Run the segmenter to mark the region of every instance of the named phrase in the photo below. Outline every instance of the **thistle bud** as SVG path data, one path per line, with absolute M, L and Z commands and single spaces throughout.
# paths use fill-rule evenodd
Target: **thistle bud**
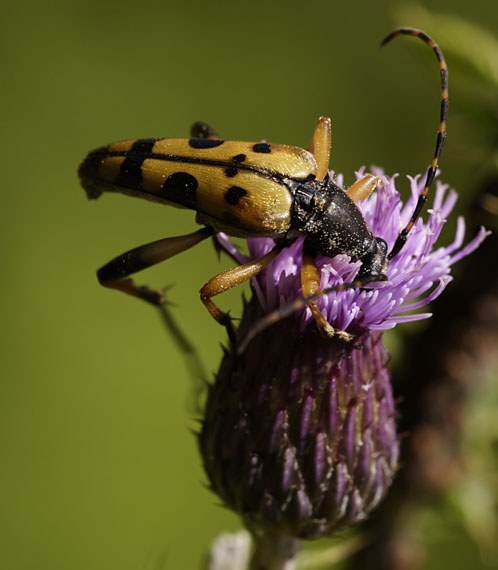
M 392 480 L 397 463 L 399 445 L 396 434 L 392 391 L 386 366 L 388 358 L 380 333 L 366 334 L 357 348 L 318 336 L 311 325 L 301 332 L 299 318 L 279 322 L 258 335 L 241 357 L 230 351 L 225 354 L 217 377 L 209 392 L 205 418 L 200 440 L 204 463 L 212 487 L 226 505 L 241 515 L 249 528 L 269 528 L 291 536 L 310 538 L 330 534 L 334 529 L 361 521 L 384 495 Z M 255 298 L 246 306 L 239 332 L 243 334 L 262 315 L 259 303 Z

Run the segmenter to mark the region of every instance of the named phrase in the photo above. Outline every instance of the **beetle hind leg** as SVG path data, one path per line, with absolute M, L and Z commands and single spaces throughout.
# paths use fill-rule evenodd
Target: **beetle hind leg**
M 97 271 L 98 279 L 102 286 L 122 291 L 128 294 L 139 298 L 158 307 L 164 303 L 164 296 L 162 291 L 152 289 L 146 286 L 140 286 L 135 284 L 130 275 L 174 256 L 196 245 L 214 233 L 211 228 L 206 227 L 190 234 L 163 239 L 135 248 L 124 253 L 112 260 Z
M 191 138 L 208 139 L 220 139 L 220 137 L 215 129 L 208 124 L 201 121 L 197 121 L 192 125 L 190 131 Z

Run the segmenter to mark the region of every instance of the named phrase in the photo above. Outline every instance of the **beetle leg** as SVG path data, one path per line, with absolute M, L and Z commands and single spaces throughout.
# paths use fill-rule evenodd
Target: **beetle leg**
M 221 139 L 215 129 L 206 123 L 201 121 L 198 121 L 193 124 L 190 130 L 190 134 L 192 138 L 211 139 Z
M 167 303 L 163 303 L 159 308 L 164 326 L 175 342 L 178 348 L 183 355 L 186 366 L 190 376 L 191 384 L 191 389 L 188 396 L 188 406 L 189 412 L 194 412 L 197 417 L 202 411 L 202 407 L 201 402 L 208 376 L 204 367 L 203 363 L 197 350 L 171 312 L 168 307 Z
M 245 281 L 261 272 L 280 252 L 283 246 L 277 245 L 269 253 L 257 259 L 247 263 L 225 271 L 210 279 L 200 290 L 200 296 L 201 300 L 215 320 L 226 327 L 231 342 L 235 344 L 235 335 L 229 314 L 219 309 L 211 299 L 213 297 Z
M 356 203 L 362 200 L 367 198 L 377 187 L 383 181 L 379 177 L 372 174 L 367 174 L 355 182 L 346 192 L 351 199 Z
M 303 258 L 301 274 L 302 291 L 304 298 L 319 294 L 320 290 L 320 274 L 315 262 L 314 257 L 308 253 L 304 253 Z M 316 300 L 312 300 L 308 305 L 319 328 L 327 337 L 336 337 L 348 342 L 353 340 L 354 336 L 344 331 L 332 327 L 317 307 Z
M 369 284 L 386 280 L 386 276 L 382 274 L 376 275 L 366 275 L 351 282 L 329 287 L 322 289 L 307 297 L 300 297 L 288 304 L 280 307 L 269 313 L 256 322 L 243 340 L 239 343 L 237 351 L 239 355 L 243 353 L 255 337 L 269 326 L 301 310 L 307 305 L 322 296 L 333 292 L 361 288 Z
M 97 276 L 100 283 L 106 287 L 119 290 L 142 299 L 156 306 L 160 305 L 165 301 L 162 291 L 151 289 L 145 286 L 138 286 L 127 276 L 172 257 L 192 247 L 213 234 L 213 230 L 207 226 L 197 231 L 186 235 L 162 239 L 130 250 L 112 260 L 97 271 Z
M 318 168 L 317 171 L 317 180 L 322 181 L 327 174 L 329 167 L 331 144 L 331 122 L 330 118 L 324 117 L 320 117 L 316 126 L 312 140 L 307 150 L 312 153 L 316 160 Z

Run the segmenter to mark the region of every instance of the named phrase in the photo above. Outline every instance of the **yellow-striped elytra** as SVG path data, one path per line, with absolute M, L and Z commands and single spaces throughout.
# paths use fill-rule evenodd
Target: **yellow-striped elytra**
M 162 239 L 122 254 L 101 268 L 97 274 L 102 285 L 120 290 L 156 305 L 163 303 L 162 293 L 134 283 L 129 275 L 180 253 L 218 232 L 241 237 L 272 237 L 275 247 L 263 257 L 219 274 L 203 286 L 200 292 L 202 301 L 215 319 L 226 326 L 231 338 L 235 339 L 229 316 L 213 304 L 212 297 L 256 275 L 274 259 L 281 250 L 300 236 L 305 237 L 302 289 L 319 327 L 324 333 L 350 340 L 352 335 L 332 328 L 318 310 L 314 301 L 320 290 L 320 277 L 313 258 L 317 253 L 330 257 L 345 253 L 354 261 L 361 260 L 361 269 L 352 286 L 356 287 L 384 279 L 388 261 L 400 251 L 410 230 L 419 216 L 434 178 L 445 136 L 448 97 L 446 64 L 440 47 L 423 32 L 410 28 L 399 28 L 386 37 L 384 44 L 402 33 L 419 37 L 433 49 L 438 59 L 441 72 L 441 110 L 436 149 L 428 171 L 426 182 L 410 221 L 400 233 L 390 253 L 385 242 L 371 233 L 355 203 L 371 194 L 380 180 L 368 173 L 347 190 L 340 188 L 328 175 L 331 140 L 331 124 L 329 118 L 319 118 L 309 150 L 278 144 L 221 140 L 211 127 L 203 123 L 194 123 L 190 138 L 166 138 L 136 139 L 112 143 L 89 153 L 79 169 L 79 176 L 89 198 L 96 198 L 106 191 L 117 192 L 196 211 L 196 221 L 204 227 L 188 235 Z

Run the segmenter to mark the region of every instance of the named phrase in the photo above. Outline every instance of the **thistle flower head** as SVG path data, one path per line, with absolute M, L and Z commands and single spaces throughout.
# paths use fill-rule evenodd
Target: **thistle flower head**
M 334 328 L 357 333 L 368 331 L 391 329 L 399 323 L 421 320 L 431 317 L 430 312 L 414 312 L 424 307 L 439 296 L 451 280 L 450 269 L 452 265 L 476 249 L 489 233 L 482 227 L 477 236 L 464 246 L 465 223 L 462 217 L 458 218 L 457 229 L 453 242 L 449 246 L 434 248 L 446 220 L 457 200 L 457 193 L 441 182 L 436 180 L 435 196 L 426 223 L 420 218 L 409 234 L 406 244 L 399 254 L 390 261 L 386 272 L 389 281 L 371 284 L 366 288 L 333 292 L 318 299 L 317 303 L 321 311 Z M 409 177 L 411 193 L 410 198 L 403 205 L 395 184 L 397 175 L 388 178 L 380 168 L 373 168 L 372 172 L 383 180 L 383 185 L 366 200 L 358 205 L 373 235 L 384 239 L 388 245 L 388 252 L 392 249 L 401 228 L 405 227 L 411 216 L 424 185 L 424 178 L 420 175 Z M 264 311 L 268 312 L 280 306 L 285 306 L 301 294 L 300 274 L 303 237 L 284 250 L 269 268 L 253 280 L 254 293 L 258 298 Z M 321 271 L 321 289 L 353 281 L 361 265 L 360 261 L 352 262 L 347 255 L 339 255 L 333 258 L 319 256 L 316 261 Z M 248 240 L 249 258 L 241 254 L 224 235 L 220 233 L 219 240 L 242 263 L 261 256 L 273 248 L 274 240 L 261 238 Z M 302 314 L 303 325 L 311 323 L 312 319 L 311 310 L 307 309 Z M 365 174 L 363 167 L 356 174 L 357 180 Z M 342 186 L 344 177 L 337 175 L 337 183 Z
M 214 384 L 210 387 L 199 441 L 206 471 L 212 488 L 229 507 L 240 514 L 249 528 L 269 530 L 301 538 L 318 537 L 363 520 L 387 492 L 397 467 L 399 447 L 395 424 L 395 409 L 387 365 L 389 357 L 382 343 L 382 331 L 401 323 L 430 317 L 430 312 L 414 313 L 438 296 L 449 282 L 451 265 L 474 250 L 487 235 L 483 228 L 468 245 L 463 246 L 464 222 L 459 218 L 455 237 L 450 246 L 435 248 L 435 243 L 456 200 L 456 192 L 437 182 L 433 206 L 425 223 L 420 219 L 413 228 L 403 249 L 389 263 L 386 282 L 374 283 L 365 288 L 332 292 L 317 299 L 318 307 L 333 327 L 353 333 L 356 338 L 354 344 L 320 336 L 309 308 L 265 329 L 256 336 L 241 356 L 235 349 L 227 349 Z M 262 316 L 301 297 L 302 239 L 298 239 L 253 280 L 253 298 L 245 305 L 238 335 L 242 340 Z M 411 197 L 403 206 L 395 187 L 395 179 L 374 168 L 374 173 L 382 178 L 384 184 L 359 206 L 374 236 L 383 238 L 391 249 L 400 230 L 409 220 L 423 185 L 419 176 L 410 179 Z M 361 265 L 343 254 L 334 258 L 318 257 L 322 288 L 352 282 Z M 249 258 L 257 258 L 269 251 L 275 243 L 270 239 L 249 239 Z M 237 250 L 225 236 L 220 236 L 223 246 L 242 263 L 249 260 Z

